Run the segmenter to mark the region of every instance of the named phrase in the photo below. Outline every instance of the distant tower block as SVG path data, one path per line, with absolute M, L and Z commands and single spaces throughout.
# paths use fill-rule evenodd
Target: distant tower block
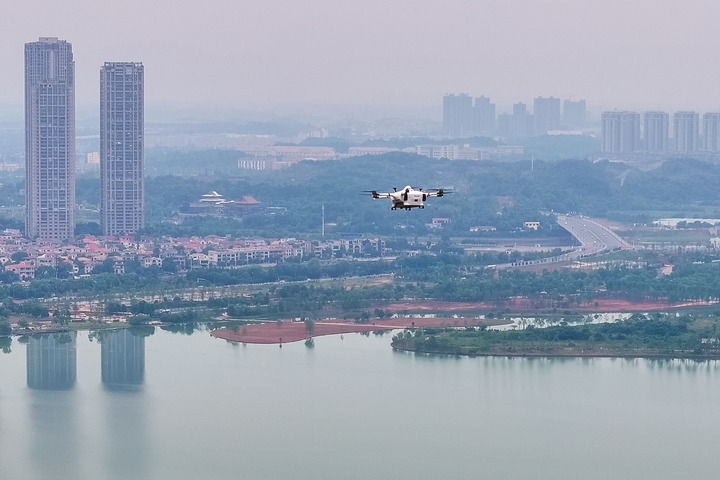
M 127 62 L 106 62 L 101 69 L 100 82 L 100 159 L 101 181 L 101 223 L 103 234 L 109 235 L 135 234 L 144 226 L 144 185 L 143 178 L 144 156 L 144 68 L 141 63 Z
M 675 153 L 691 153 L 696 152 L 699 148 L 699 113 L 690 111 L 680 111 L 673 115 L 673 127 Z

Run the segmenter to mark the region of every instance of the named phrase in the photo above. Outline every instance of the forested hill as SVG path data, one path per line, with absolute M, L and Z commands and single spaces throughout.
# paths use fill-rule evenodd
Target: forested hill
M 677 159 L 668 161 L 655 170 L 643 171 L 621 164 L 604 161 L 596 163 L 586 160 L 536 161 L 532 170 L 529 161 L 504 162 L 435 160 L 411 154 L 391 153 L 386 155 L 358 157 L 334 161 L 304 162 L 282 171 L 240 172 L 237 176 L 213 175 L 188 177 L 166 176 L 148 178 L 146 185 L 147 216 L 151 227 L 210 190 L 217 190 L 230 199 L 250 194 L 267 205 L 287 208 L 287 215 L 245 219 L 245 230 L 299 232 L 318 229 L 321 204 L 325 205 L 326 221 L 337 224 L 338 231 L 375 233 L 392 231 L 425 232 L 424 225 L 434 217 L 451 217 L 450 232 L 467 232 L 471 226 L 492 225 L 500 231 L 511 231 L 521 226 L 524 220 L 544 219 L 541 212 L 578 212 L 589 215 L 636 221 L 647 220 L 656 215 L 720 215 L 720 166 L 696 160 Z M 388 191 L 408 184 L 425 188 L 452 187 L 456 194 L 429 201 L 426 210 L 408 212 L 389 212 L 389 201 L 360 196 L 362 190 L 374 189 Z M 80 179 L 77 190 L 78 200 L 97 205 L 99 195 L 97 181 L 93 179 Z M 202 161 L 203 152 L 197 152 L 197 161 Z

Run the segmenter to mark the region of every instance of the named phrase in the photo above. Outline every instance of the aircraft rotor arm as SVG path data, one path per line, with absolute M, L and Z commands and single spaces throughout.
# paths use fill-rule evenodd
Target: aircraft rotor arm
M 390 198 L 390 194 L 382 192 L 380 193 L 374 190 L 367 190 L 369 191 L 364 191 L 364 193 L 370 193 L 373 199 L 384 198 Z

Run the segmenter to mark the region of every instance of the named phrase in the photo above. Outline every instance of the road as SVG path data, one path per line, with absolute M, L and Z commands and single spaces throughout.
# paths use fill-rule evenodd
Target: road
M 630 245 L 606 226 L 596 221 L 583 216 L 575 215 L 557 215 L 557 223 L 564 228 L 580 242 L 582 254 L 587 255 L 620 248 L 630 248 Z
M 629 244 L 607 227 L 601 223 L 579 215 L 557 215 L 557 224 L 567 230 L 581 245 L 561 255 L 534 260 L 509 263 L 495 266 L 499 270 L 538 265 L 571 262 L 586 256 L 622 248 L 632 248 Z

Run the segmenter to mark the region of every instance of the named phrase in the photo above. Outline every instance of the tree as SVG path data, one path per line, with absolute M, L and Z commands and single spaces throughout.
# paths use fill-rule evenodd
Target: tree
M 12 283 L 18 281 L 19 279 L 18 275 L 14 272 L 5 270 L 4 269 L 0 271 L 0 282 L 5 283 Z
M 119 302 L 108 302 L 106 305 L 106 313 L 110 315 L 112 315 L 118 313 L 127 311 L 128 307 L 123 304 Z
M 28 254 L 23 251 L 14 252 L 11 256 L 12 261 L 16 263 L 24 260 L 28 258 Z
M 127 322 L 132 325 L 139 325 L 144 324 L 150 321 L 150 316 L 145 314 L 139 314 L 135 315 L 132 315 L 127 318 Z
M 86 234 L 93 235 L 97 236 L 102 235 L 102 230 L 98 222 L 81 222 L 76 224 L 75 231 L 76 235 Z
M 55 274 L 57 279 L 65 279 L 69 278 L 72 271 L 72 264 L 65 262 L 61 262 L 57 264 L 55 270 L 56 270 Z
M 53 318 L 52 319 L 53 323 L 64 326 L 68 325 L 71 320 L 70 310 L 65 307 L 57 309 L 53 314 Z
M 306 331 L 310 334 L 314 332 L 315 326 L 315 321 L 307 317 L 304 321 Z
M 35 271 L 35 279 L 46 279 L 55 278 L 56 274 L 56 269 L 48 266 L 40 266 Z
M 12 331 L 8 318 L 0 317 L 0 336 L 7 336 L 11 335 Z
M 171 258 L 164 258 L 162 261 L 162 271 L 169 273 L 176 273 L 177 271 L 177 265 L 175 261 Z

